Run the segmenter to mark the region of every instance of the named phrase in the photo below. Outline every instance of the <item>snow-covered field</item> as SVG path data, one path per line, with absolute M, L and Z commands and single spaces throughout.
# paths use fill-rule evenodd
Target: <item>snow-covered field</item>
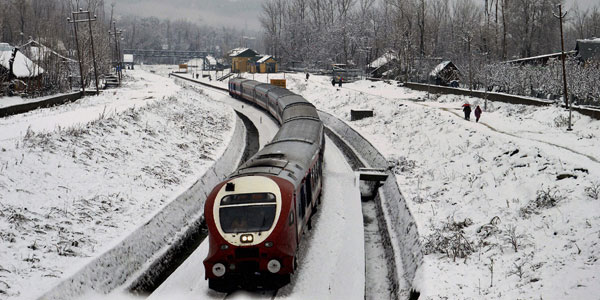
M 424 299 L 593 299 L 600 294 L 600 201 L 597 197 L 600 190 L 600 122 L 574 112 L 574 131 L 567 133 L 565 125 L 566 110 L 556 107 L 535 107 L 489 102 L 480 123 L 464 121 L 460 107 L 465 101 L 484 107 L 484 100 L 466 97 L 429 95 L 382 82 L 361 81 L 334 88 L 326 77 L 312 75 L 307 82 L 302 74 L 286 74 L 288 88 L 303 95 L 321 109 L 344 119 L 365 136 L 386 156 L 397 175 L 398 183 L 414 214 L 427 252 L 422 272 L 424 282 L 418 282 Z M 376 117 L 350 122 L 350 109 L 373 109 Z M 257 80 L 266 81 L 266 75 L 254 75 Z
M 105 91 L 99 96 L 88 97 L 69 104 L 0 119 L 0 299 L 32 299 L 66 276 L 74 272 L 94 257 L 108 249 L 196 181 L 223 151 L 230 136 L 235 115 L 232 110 L 217 103 L 201 93 L 183 90 L 171 80 L 142 71 L 128 72 L 127 82 L 123 88 Z

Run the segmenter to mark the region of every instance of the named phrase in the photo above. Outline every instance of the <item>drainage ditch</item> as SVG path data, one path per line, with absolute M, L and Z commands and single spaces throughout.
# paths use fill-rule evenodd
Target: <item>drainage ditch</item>
M 148 296 L 161 285 L 198 247 L 208 235 L 208 230 L 202 215 L 201 217 L 188 227 L 186 231 L 178 237 L 166 251 L 161 254 L 159 258 L 154 261 L 128 288 L 129 292 L 138 295 Z M 246 143 L 240 164 L 242 164 L 259 150 L 259 134 L 257 129 L 250 119 L 243 114 L 236 111 L 237 114 L 243 122 L 246 129 Z

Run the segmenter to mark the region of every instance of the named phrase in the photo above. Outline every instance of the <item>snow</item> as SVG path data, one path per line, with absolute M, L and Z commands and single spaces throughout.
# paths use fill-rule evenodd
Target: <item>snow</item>
M 376 69 L 388 63 L 393 60 L 398 60 L 397 55 L 396 55 L 392 52 L 388 52 L 386 53 L 369 64 L 369 66 Z
M 265 55 L 261 57 L 257 62 L 259 64 L 266 62 L 269 59 L 273 57 L 270 55 Z
M 430 76 L 434 76 L 434 77 L 438 75 L 438 73 L 442 71 L 450 62 L 451 61 L 443 61 L 443 62 L 439 64 L 431 71 Z
M 234 57 L 237 56 L 245 51 L 249 49 L 250 48 L 235 48 L 231 50 L 230 49 L 229 55 L 230 57 Z
M 137 70 L 129 73 L 127 82 L 122 89 L 108 91 L 99 96 L 87 97 L 73 103 L 0 119 L 0 253 L 0 299 L 31 299 L 59 282 L 60 278 L 75 272 L 96 256 L 127 235 L 194 183 L 223 151 L 232 129 L 230 125 L 235 117 L 233 112 L 199 93 L 183 90 L 169 79 Z
M 39 67 L 23 54 L 18 50 L 13 65 L 13 74 L 18 78 L 22 78 L 35 77 L 45 72 L 44 71 L 43 68 Z M 9 62 L 14 48 L 5 43 L 0 43 L 0 65 L 8 70 L 11 68 Z
M 588 195 L 587 189 L 600 182 L 599 148 L 600 122 L 574 112 L 574 131 L 567 132 L 563 122 L 568 112 L 557 106 L 537 107 L 488 102 L 480 123 L 464 121 L 460 107 L 465 101 L 484 108 L 484 99 L 450 95 L 439 96 L 411 90 L 382 82 L 357 81 L 340 88 L 330 86 L 329 77 L 314 75 L 307 82 L 301 74 L 287 74 L 288 88 L 303 95 L 320 109 L 342 118 L 372 142 L 387 158 L 393 167 L 400 188 L 415 218 L 424 242 L 435 237 L 434 232 L 453 233 L 444 231 L 444 225 L 469 224 L 461 230 L 475 250 L 465 258 L 454 259 L 443 253 L 433 252 L 425 255 L 425 262 L 417 272 L 413 286 L 421 289 L 421 299 L 541 298 L 548 299 L 589 299 L 599 294 L 600 217 L 599 202 Z M 374 109 L 376 117 L 350 122 L 349 109 Z M 555 206 L 537 207 L 532 205 L 545 191 L 561 200 Z M 518 244 L 516 253 L 509 241 L 511 228 L 515 229 Z M 559 174 L 572 174 L 578 177 L 556 180 Z M 493 261 L 493 281 L 490 269 Z
M 599 139 L 600 121 L 573 112 L 574 132 L 565 131 L 566 110 L 555 106 L 538 107 L 488 102 L 480 123 L 465 121 L 461 115 L 462 102 L 485 106 L 483 99 L 451 95 L 437 96 L 381 82 L 356 81 L 341 88 L 331 86 L 329 77 L 313 75 L 307 82 L 303 74 L 244 74 L 259 81 L 286 77 L 288 88 L 303 95 L 320 109 L 339 117 L 364 136 L 386 157 L 428 250 L 413 282 L 423 299 L 591 299 L 599 294 L 600 219 L 599 200 L 592 198 L 594 185 L 600 189 Z M 204 95 L 180 89 L 172 80 L 137 70 L 129 73 L 132 78 L 125 88 L 65 105 L 0 119 L 0 291 L 0 299 L 30 299 L 98 254 L 103 248 L 139 226 L 138 221 L 158 210 L 202 173 L 213 158 L 221 152 L 234 113 L 213 102 L 213 91 Z M 277 295 L 297 298 L 328 298 L 329 282 L 338 296 L 353 298 L 349 288 L 365 288 L 329 276 L 309 255 L 319 253 L 318 230 L 334 230 L 331 256 L 333 265 L 344 268 L 342 274 L 364 274 L 364 270 L 336 262 L 361 255 L 348 253 L 357 249 L 342 245 L 341 219 L 331 226 L 320 226 L 326 222 L 325 203 L 310 238 L 304 266 L 292 286 Z M 465 257 L 454 257 L 436 248 L 443 237 L 472 249 Z M 376 117 L 350 122 L 350 109 L 374 109 Z M 327 183 L 351 188 L 341 171 L 325 177 Z M 363 234 L 362 224 L 345 234 Z M 198 288 L 206 281 L 197 280 L 189 288 Z M 578 177 L 557 180 L 563 173 Z M 150 66 L 160 74 L 166 68 Z M 325 166 L 336 160 L 327 156 Z M 195 268 L 197 276 L 203 278 L 201 269 Z M 206 115 L 212 107 L 212 122 Z M 337 209 L 346 209 L 330 202 Z M 213 80 L 212 84 L 227 85 Z M 511 243 L 511 233 L 517 250 Z

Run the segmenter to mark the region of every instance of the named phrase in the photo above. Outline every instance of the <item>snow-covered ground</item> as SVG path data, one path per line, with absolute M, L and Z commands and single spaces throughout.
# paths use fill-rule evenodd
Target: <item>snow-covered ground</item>
M 462 120 L 460 108 L 465 101 L 483 106 L 483 100 L 465 97 L 429 95 L 381 82 L 362 81 L 332 88 L 328 77 L 312 75 L 307 82 L 303 74 L 286 74 L 288 88 L 303 95 L 319 108 L 343 119 L 369 139 L 388 159 L 396 172 L 399 185 L 411 208 L 428 251 L 422 271 L 421 299 L 593 299 L 600 295 L 600 200 L 592 198 L 600 193 L 600 122 L 574 113 L 574 132 L 565 132 L 565 111 L 556 107 L 533 107 L 489 102 L 480 123 Z M 133 71 L 126 87 L 62 106 L 0 119 L 0 299 L 30 299 L 75 270 L 121 238 L 189 185 L 223 149 L 222 141 L 230 134 L 233 112 L 195 92 L 182 90 L 170 80 L 149 73 Z M 374 109 L 376 117 L 350 122 L 350 109 Z M 160 75 L 169 68 L 148 66 Z M 268 79 L 283 78 L 284 74 L 270 74 Z M 266 76 L 256 74 L 255 80 L 267 81 Z
M 591 299 L 600 295 L 600 200 L 594 199 L 600 191 L 600 122 L 574 112 L 574 131 L 567 133 L 565 125 L 566 110 L 556 107 L 536 107 L 489 102 L 480 123 L 464 121 L 460 107 L 466 102 L 484 107 L 484 100 L 469 97 L 429 95 L 382 82 L 363 81 L 332 87 L 328 77 L 312 75 L 307 82 L 304 74 L 286 74 L 288 88 L 303 95 L 319 108 L 345 120 L 365 136 L 386 156 L 397 175 L 398 183 L 414 214 L 427 251 L 422 272 L 421 299 Z M 373 109 L 376 117 L 350 122 L 350 109 Z M 257 80 L 266 81 L 266 75 L 254 75 Z
M 233 110 L 213 101 L 207 95 L 182 89 L 171 80 L 160 76 L 137 70 L 129 72 L 124 88 L 103 91 L 102 95 L 89 97 L 64 105 L 0 119 L 0 299 L 32 299 L 116 243 L 172 200 L 199 178 L 225 148 L 233 129 L 231 125 L 235 117 Z

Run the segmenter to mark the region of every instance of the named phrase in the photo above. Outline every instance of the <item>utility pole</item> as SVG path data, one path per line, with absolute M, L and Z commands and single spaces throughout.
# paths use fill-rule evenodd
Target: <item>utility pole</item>
M 553 12 L 554 17 L 558 18 L 560 23 L 561 43 L 562 56 L 561 54 L 562 61 L 563 83 L 563 94 L 565 103 L 569 110 L 569 119 L 567 131 L 572 131 L 572 111 L 571 106 L 572 106 L 569 102 L 568 98 L 567 85 L 566 73 L 565 62 L 566 57 L 564 49 L 564 41 L 563 28 L 562 26 L 564 17 L 568 14 L 566 13 L 568 12 L 562 13 L 562 5 L 558 3 L 559 14 L 557 15 Z
M 122 34 L 122 30 L 117 30 L 115 21 L 113 21 L 113 32 L 109 31 L 109 34 L 114 34 L 115 44 L 115 70 L 117 74 L 119 85 L 120 86 L 121 85 L 122 75 L 122 65 L 121 60 L 120 49 L 119 45 L 120 35 Z
M 79 50 L 77 32 L 77 27 L 76 23 L 84 22 L 88 22 L 91 43 L 92 55 L 94 70 L 95 79 L 96 93 L 99 94 L 98 81 L 97 66 L 96 62 L 95 53 L 91 23 L 92 21 L 96 21 L 98 19 L 94 14 L 94 18 L 92 20 L 90 11 L 83 11 L 80 7 L 79 12 L 72 12 L 72 20 L 68 17 L 67 21 L 74 24 L 75 32 L 75 37 L 77 45 L 78 51 L 78 57 L 81 58 L 79 54 Z M 82 79 L 82 89 L 85 94 L 85 90 L 83 86 L 83 75 L 82 71 L 81 60 L 80 61 L 80 71 Z M 87 14 L 87 19 L 79 19 L 79 15 L 83 14 Z
M 80 82 L 83 95 L 85 95 L 85 87 L 83 77 L 83 71 L 82 64 L 81 53 L 78 42 L 77 26 L 77 22 L 71 21 L 71 18 L 67 18 L 67 22 L 72 23 L 74 26 L 74 33 L 77 51 L 78 61 L 80 73 Z M 76 12 L 73 12 L 73 18 L 75 13 Z

